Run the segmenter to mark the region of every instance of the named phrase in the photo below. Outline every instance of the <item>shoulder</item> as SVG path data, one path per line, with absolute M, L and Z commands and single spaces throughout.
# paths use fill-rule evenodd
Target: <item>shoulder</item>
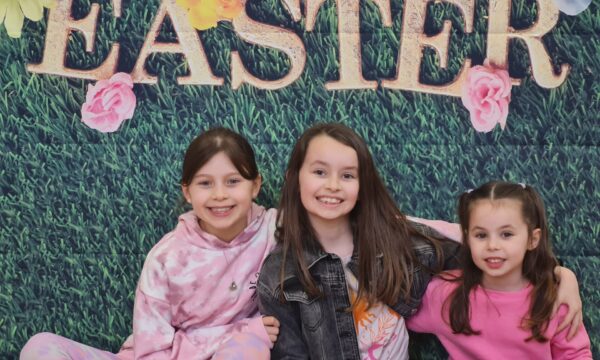
M 280 284 L 281 265 L 283 261 L 283 250 L 281 245 L 277 245 L 265 259 L 261 268 L 258 281 L 261 286 L 273 294 L 275 290 Z
M 281 244 L 277 244 L 273 250 L 265 259 L 261 268 L 259 278 L 258 280 L 259 286 L 263 291 L 267 291 L 272 295 L 276 295 L 279 293 L 281 284 L 281 276 L 283 260 L 283 250 Z M 283 272 L 283 278 L 285 283 L 288 284 L 298 279 L 298 272 L 295 267 L 295 258 L 293 254 L 288 254 Z

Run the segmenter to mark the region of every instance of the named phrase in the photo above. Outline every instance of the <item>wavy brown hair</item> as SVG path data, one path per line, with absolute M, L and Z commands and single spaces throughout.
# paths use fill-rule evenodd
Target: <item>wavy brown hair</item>
M 315 251 L 322 250 L 316 233 L 310 222 L 306 211 L 300 199 L 299 173 L 304 161 L 309 144 L 315 137 L 325 135 L 355 150 L 357 154 L 359 190 L 357 203 L 349 214 L 355 249 L 358 253 L 359 263 L 359 287 L 357 299 L 366 299 L 369 305 L 380 302 L 390 305 L 394 304 L 401 298 L 409 299 L 413 279 L 411 270 L 416 260 L 411 243 L 411 236 L 420 236 L 409 224 L 405 216 L 400 211 L 381 180 L 365 141 L 351 129 L 339 123 L 317 124 L 304 132 L 293 148 L 287 168 L 279 206 L 278 225 L 276 233 L 277 240 L 282 244 L 283 258 L 280 276 L 280 284 L 283 290 L 285 264 L 289 261 L 293 263 L 299 274 L 299 280 L 308 294 L 315 297 L 322 295 L 310 273 L 303 254 L 305 250 Z M 382 256 L 382 263 L 378 261 L 377 255 Z
M 520 202 L 522 206 L 522 215 L 527 225 L 530 240 L 534 230 L 539 228 L 541 232 L 539 243 L 535 248 L 526 252 L 523 263 L 523 275 L 534 286 L 530 295 L 530 304 L 527 316 L 523 320 L 522 327 L 531 331 L 531 335 L 526 341 L 535 340 L 539 342 L 544 342 L 548 340 L 544 335 L 552 313 L 553 305 L 557 296 L 557 280 L 554 274 L 554 269 L 558 264 L 551 247 L 543 201 L 532 186 L 505 182 L 494 181 L 487 183 L 476 189 L 461 195 L 459 200 L 458 213 L 463 235 L 463 243 L 461 259 L 463 271 L 462 275 L 451 281 L 458 281 L 459 285 L 451 294 L 445 302 L 443 313 L 449 313 L 449 323 L 454 333 L 460 333 L 468 335 L 479 335 L 480 331 L 473 329 L 470 324 L 470 316 L 469 293 L 477 286 L 481 285 L 483 272 L 474 264 L 468 242 L 468 231 L 470 224 L 470 215 L 475 203 L 480 200 L 489 200 L 512 199 Z

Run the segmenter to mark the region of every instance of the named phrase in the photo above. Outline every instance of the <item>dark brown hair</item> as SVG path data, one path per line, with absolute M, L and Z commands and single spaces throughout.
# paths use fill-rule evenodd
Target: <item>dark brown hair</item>
M 317 124 L 305 131 L 293 148 L 287 168 L 279 207 L 278 224 L 276 236 L 283 249 L 283 259 L 280 276 L 280 285 L 284 287 L 284 272 L 286 261 L 294 262 L 299 274 L 299 279 L 309 296 L 318 296 L 322 295 L 309 271 L 303 255 L 305 250 L 316 251 L 322 249 L 300 198 L 299 174 L 311 140 L 318 136 L 326 135 L 356 151 L 358 160 L 358 171 L 359 191 L 357 203 L 349 214 L 355 246 L 359 260 L 359 287 L 357 299 L 365 298 L 370 305 L 380 301 L 389 305 L 395 304 L 400 297 L 409 298 L 413 279 L 411 270 L 415 261 L 411 240 L 411 234 L 417 236 L 417 232 L 410 226 L 405 217 L 400 211 L 381 180 L 365 141 L 351 129 L 339 123 Z M 380 264 L 378 256 L 382 256 Z
M 477 201 L 488 200 L 512 199 L 520 202 L 522 206 L 522 215 L 527 225 L 530 240 L 535 229 L 541 229 L 541 235 L 537 247 L 526 252 L 523 263 L 523 275 L 533 286 L 528 314 L 523 320 L 522 328 L 531 330 L 531 336 L 525 341 L 535 340 L 541 342 L 547 341 L 543 334 L 547 328 L 557 294 L 557 282 L 554 275 L 554 269 L 558 263 L 552 251 L 543 201 L 535 189 L 528 185 L 495 181 L 489 182 L 474 190 L 465 193 L 460 196 L 458 208 L 458 213 L 463 236 L 462 256 L 461 260 L 463 272 L 456 280 L 459 284 L 446 301 L 444 305 L 444 313 L 449 309 L 449 322 L 454 333 L 460 333 L 468 335 L 478 335 L 481 331 L 474 330 L 470 324 L 469 293 L 477 286 L 481 284 L 483 272 L 474 264 L 468 243 L 470 220 L 470 215 Z
M 186 186 L 190 184 L 196 172 L 210 160 L 215 155 L 220 152 L 224 152 L 231 161 L 242 177 L 248 180 L 255 180 L 259 175 L 258 168 L 256 164 L 254 152 L 247 140 L 239 134 L 231 130 L 221 127 L 217 127 L 204 132 L 198 136 L 191 142 L 186 151 L 183 162 L 182 169 L 181 185 Z

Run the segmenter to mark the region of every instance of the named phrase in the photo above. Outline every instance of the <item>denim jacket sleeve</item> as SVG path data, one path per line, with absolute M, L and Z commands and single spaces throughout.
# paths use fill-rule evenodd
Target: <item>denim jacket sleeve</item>
M 421 237 L 415 237 L 412 239 L 413 249 L 419 263 L 414 265 L 413 272 L 413 282 L 409 301 L 401 299 L 393 307 L 399 314 L 406 318 L 414 315 L 417 311 L 428 284 L 434 274 L 432 271 L 439 269 L 453 269 L 458 267 L 458 255 L 461 245 L 460 243 L 448 239 L 433 229 L 424 225 L 418 224 L 412 224 L 418 232 L 434 239 L 440 246 L 442 252 L 441 257 L 443 264 L 438 264 L 438 256 L 435 250 L 435 247 Z
M 262 315 L 273 316 L 280 322 L 280 329 L 278 337 L 271 351 L 271 359 L 308 359 L 308 351 L 302 339 L 302 334 L 300 322 L 298 314 L 293 307 L 290 302 L 281 302 L 279 298 L 274 294 L 263 283 L 259 282 L 257 288 L 259 300 L 259 310 Z

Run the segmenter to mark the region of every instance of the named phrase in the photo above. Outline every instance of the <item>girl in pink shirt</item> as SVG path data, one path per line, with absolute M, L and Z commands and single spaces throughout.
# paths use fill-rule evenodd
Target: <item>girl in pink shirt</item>
M 419 312 L 407 321 L 408 328 L 414 331 L 433 333 L 439 338 L 452 359 L 592 359 L 589 338 L 582 324 L 573 338 L 567 341 L 567 329 L 559 330 L 559 323 L 563 321 L 568 309 L 563 304 L 553 316 L 553 305 L 556 301 L 558 285 L 554 272 L 557 262 L 552 252 L 542 199 L 531 186 L 502 182 L 490 182 L 461 196 L 458 208 L 461 227 L 463 231 L 462 271 L 449 272 L 433 280 L 428 286 Z
M 133 334 L 127 340 L 118 355 L 87 346 L 54 334 L 40 333 L 31 338 L 22 350 L 20 359 L 187 359 L 269 359 L 270 348 L 277 338 L 280 323 L 273 317 L 261 317 L 258 311 L 255 291 L 258 274 L 264 259 L 273 247 L 276 213 L 275 209 L 267 210 L 253 202 L 260 189 L 261 181 L 251 146 L 242 136 L 224 128 L 216 128 L 203 133 L 190 143 L 184 158 L 181 185 L 185 200 L 192 206 L 192 210 L 181 215 L 175 229 L 163 237 L 148 254 L 136 290 L 133 320 Z

